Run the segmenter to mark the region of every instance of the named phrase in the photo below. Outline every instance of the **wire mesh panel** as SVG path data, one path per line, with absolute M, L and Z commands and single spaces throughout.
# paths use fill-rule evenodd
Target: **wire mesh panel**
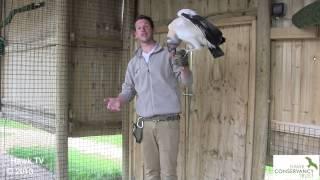
M 57 82 L 56 69 L 57 52 L 55 39 L 55 5 L 53 0 L 44 2 L 27 1 L 2 1 L 2 28 L 1 36 L 3 37 L 5 46 L 4 54 L 1 58 L 1 109 L 2 117 L 0 121 L 1 130 L 0 131 L 1 142 L 0 149 L 0 179 L 55 179 L 55 149 L 56 139 L 53 133 L 55 132 L 55 114 L 56 108 L 55 103 L 57 95 L 56 80 Z
M 320 154 L 320 128 L 316 126 L 309 126 L 298 124 L 280 122 L 272 121 L 269 136 L 268 161 L 271 165 L 272 161 L 272 155 L 316 155 Z
M 79 0 L 75 1 L 55 0 L 0 0 L 2 20 L 0 25 L 2 45 L 1 66 L 1 107 L 0 130 L 0 179 L 56 179 L 111 180 L 122 179 L 124 175 L 123 170 L 124 164 L 123 155 L 127 156 L 123 149 L 122 121 L 127 117 L 127 110 L 117 113 L 106 112 L 104 105 L 104 98 L 117 95 L 120 91 L 129 52 L 128 43 L 130 34 L 129 25 L 131 11 L 129 7 L 130 1 L 109 0 Z
M 2 112 L 7 118 L 18 119 L 23 122 L 30 122 L 46 130 L 53 132 L 55 123 L 54 118 L 56 91 L 55 85 L 56 79 L 55 65 L 56 61 L 56 49 L 54 44 L 55 36 L 54 19 L 52 16 L 54 11 L 52 3 L 47 3 L 46 7 L 40 7 L 40 8 L 19 13 L 14 16 L 10 24 L 6 25 L 4 28 L 5 41 L 6 45 L 5 48 L 6 52 L 1 61 L 2 66 L 1 73 L 1 92 Z M 7 7 L 5 17 L 8 17 L 13 12 L 34 3 L 31 1 L 9 1 L 5 1 Z
M 76 1 L 72 7 L 72 24 L 71 28 L 72 54 L 71 52 L 72 66 L 70 67 L 72 84 L 71 97 L 71 104 L 72 122 L 74 126 L 79 127 L 87 125 L 98 125 L 99 128 L 106 122 L 118 127 L 120 133 L 121 127 L 121 113 L 108 113 L 104 108 L 103 99 L 108 96 L 115 96 L 119 93 L 120 81 L 120 67 L 122 59 L 122 1 L 107 1 L 95 0 L 93 1 Z M 88 127 L 86 127 L 88 132 Z

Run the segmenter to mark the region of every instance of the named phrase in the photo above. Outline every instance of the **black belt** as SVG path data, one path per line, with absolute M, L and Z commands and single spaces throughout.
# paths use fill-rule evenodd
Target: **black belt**
M 180 115 L 179 114 L 175 114 L 173 115 L 157 115 L 150 117 L 141 117 L 141 120 L 146 121 L 165 121 L 178 120 L 180 119 Z

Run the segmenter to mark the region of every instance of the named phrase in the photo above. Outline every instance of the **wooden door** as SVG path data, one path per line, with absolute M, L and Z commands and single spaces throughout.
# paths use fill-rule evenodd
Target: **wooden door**
M 193 54 L 192 61 L 194 77 L 193 94 L 191 101 L 190 117 L 187 121 L 188 128 L 186 143 L 187 143 L 186 158 L 186 170 L 185 179 L 190 180 L 210 180 L 214 179 L 223 180 L 246 180 L 250 179 L 252 151 L 253 124 L 254 91 L 255 71 L 255 22 L 254 18 L 235 18 L 221 21 L 216 23 L 221 27 L 227 42 L 222 46 L 226 56 L 214 60 L 207 49 Z

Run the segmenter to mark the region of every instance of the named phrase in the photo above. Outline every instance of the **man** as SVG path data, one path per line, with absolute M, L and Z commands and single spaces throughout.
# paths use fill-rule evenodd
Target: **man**
M 149 16 L 139 15 L 135 21 L 135 39 L 139 42 L 140 46 L 136 51 L 134 56 L 129 62 L 126 73 L 124 82 L 122 86 L 122 91 L 117 97 L 111 98 L 107 98 L 105 102 L 108 110 L 113 111 L 120 111 L 121 107 L 136 96 L 136 111 L 139 116 L 143 120 L 144 124 L 142 144 L 144 165 L 145 165 L 145 175 L 147 180 L 160 180 L 161 176 L 163 180 L 177 180 L 177 172 L 176 174 L 179 139 L 179 113 L 181 112 L 179 82 L 184 85 L 189 86 L 192 82 L 192 73 L 188 67 L 174 62 L 179 60 L 176 55 L 169 53 L 167 49 L 160 46 L 153 38 L 154 25 L 152 20 Z M 178 56 L 184 58 L 184 56 Z

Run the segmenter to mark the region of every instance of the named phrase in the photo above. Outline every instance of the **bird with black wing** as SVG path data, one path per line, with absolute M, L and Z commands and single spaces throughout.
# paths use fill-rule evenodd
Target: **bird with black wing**
M 214 58 L 222 57 L 225 54 L 219 46 L 225 42 L 225 38 L 223 36 L 222 32 L 215 26 L 210 22 L 203 17 L 199 15 L 194 11 L 190 9 L 180 9 L 177 14 L 178 17 L 171 22 L 168 26 L 167 42 L 168 50 L 173 52 L 179 46 L 181 42 L 185 42 L 187 45 L 187 52 L 207 47 Z

